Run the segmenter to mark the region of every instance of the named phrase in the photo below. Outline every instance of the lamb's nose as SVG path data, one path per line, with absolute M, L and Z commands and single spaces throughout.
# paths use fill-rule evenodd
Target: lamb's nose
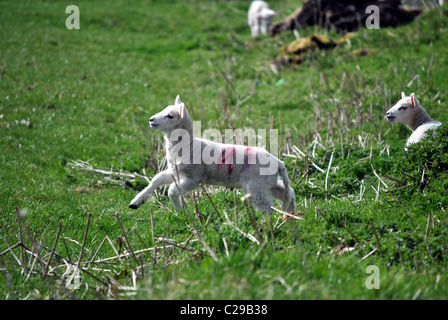
M 386 116 L 388 116 L 390 113 L 391 112 L 386 112 Z
M 150 120 L 148 121 L 153 122 L 154 120 L 154 118 L 150 118 Z

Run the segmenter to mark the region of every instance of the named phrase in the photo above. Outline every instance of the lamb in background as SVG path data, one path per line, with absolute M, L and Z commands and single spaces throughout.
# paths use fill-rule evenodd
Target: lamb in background
M 430 129 L 435 129 L 442 124 L 441 123 L 432 119 L 420 104 L 413 92 L 408 98 L 402 91 L 402 98 L 390 109 L 386 113 L 386 117 L 388 121 L 402 123 L 409 127 L 413 132 L 407 140 L 405 147 L 405 151 L 411 145 L 419 142 L 427 137 L 426 131 Z
M 251 29 L 251 33 L 253 38 L 263 35 L 267 35 L 271 22 L 272 18 L 275 14 L 275 12 L 269 8 L 269 6 L 266 2 L 262 1 L 252 1 L 252 2 L 249 8 L 248 15 L 248 23 Z
M 136 209 L 140 207 L 157 187 L 169 184 L 168 195 L 178 212 L 182 209 L 181 204 L 179 190 L 182 194 L 190 192 L 204 184 L 241 188 L 245 194 L 250 194 L 249 201 L 257 208 L 265 213 L 272 213 L 272 196 L 282 201 L 282 211 L 294 212 L 296 207 L 294 191 L 289 185 L 290 183 L 284 163 L 262 148 L 230 144 L 224 144 L 193 137 L 193 123 L 183 102 L 176 96 L 175 104 L 167 107 L 162 111 L 150 118 L 150 127 L 165 132 L 165 143 L 168 168 L 164 171 L 157 173 L 147 187 L 138 194 L 131 202 L 129 208 Z M 215 161 L 211 162 L 202 155 L 198 161 L 198 155 L 213 154 Z M 283 184 L 278 181 L 278 176 L 282 178 Z M 178 155 L 181 149 L 182 155 Z

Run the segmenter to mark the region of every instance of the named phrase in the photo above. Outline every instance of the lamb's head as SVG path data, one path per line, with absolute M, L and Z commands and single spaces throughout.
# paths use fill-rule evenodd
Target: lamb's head
M 151 128 L 155 128 L 167 133 L 179 128 L 185 128 L 190 127 L 192 122 L 184 103 L 180 99 L 179 94 L 175 100 L 174 105 L 167 106 L 164 110 L 158 113 L 151 117 L 149 123 Z
M 263 8 L 260 12 L 257 13 L 257 17 L 260 19 L 264 20 L 268 26 L 271 22 L 272 18 L 275 14 L 275 11 L 272 10 L 267 8 Z
M 413 92 L 408 98 L 402 91 L 402 98 L 390 109 L 386 113 L 386 117 L 387 121 L 403 123 L 409 126 L 412 123 L 414 114 L 416 109 L 421 107 L 419 102 Z

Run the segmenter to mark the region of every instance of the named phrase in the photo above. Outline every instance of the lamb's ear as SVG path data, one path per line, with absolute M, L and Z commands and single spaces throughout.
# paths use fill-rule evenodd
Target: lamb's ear
M 407 97 L 406 96 L 404 92 L 401 92 L 402 99 L 403 98 Z
M 411 93 L 410 97 L 412 106 L 416 107 L 420 104 L 419 103 L 417 99 L 414 94 L 415 93 Z
M 180 102 L 179 109 L 179 114 L 181 119 L 185 118 L 187 114 L 187 111 L 184 103 L 182 102 Z
M 175 100 L 175 105 L 181 104 L 182 103 L 180 99 L 180 97 L 178 94 Z

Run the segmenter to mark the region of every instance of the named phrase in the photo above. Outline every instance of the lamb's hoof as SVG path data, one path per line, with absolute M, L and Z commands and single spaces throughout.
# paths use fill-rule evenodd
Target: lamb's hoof
M 130 204 L 128 207 L 132 209 L 138 209 L 138 206 L 134 205 L 135 204 Z

